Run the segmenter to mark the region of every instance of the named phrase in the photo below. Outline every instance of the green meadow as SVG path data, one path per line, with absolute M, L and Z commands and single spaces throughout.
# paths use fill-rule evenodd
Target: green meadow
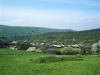
M 92 55 L 82 56 L 76 55 L 76 56 L 60 55 L 54 55 L 38 53 L 22 51 L 19 50 L 19 51 L 7 49 L 0 49 L 0 75 L 100 75 L 100 56 L 98 55 Z

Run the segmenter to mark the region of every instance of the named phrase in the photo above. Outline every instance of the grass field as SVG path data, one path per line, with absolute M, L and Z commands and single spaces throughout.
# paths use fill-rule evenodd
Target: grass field
M 6 49 L 0 49 L 0 75 L 100 75 L 100 56 L 95 56 L 97 55 L 93 56 L 92 55 L 90 56 L 82 56 L 83 58 L 83 60 L 77 61 L 79 60 L 71 61 L 62 61 L 58 62 L 46 63 L 33 63 L 29 61 L 32 59 L 34 59 L 35 60 L 41 57 L 44 57 L 51 56 L 53 55 L 46 54 L 34 53 L 32 52 L 18 51 Z M 69 57 L 66 55 L 67 56 L 62 55 L 58 56 L 61 57 Z

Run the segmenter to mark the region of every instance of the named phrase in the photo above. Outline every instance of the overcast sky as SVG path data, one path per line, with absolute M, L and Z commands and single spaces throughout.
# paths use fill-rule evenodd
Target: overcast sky
M 100 28 L 100 0 L 0 0 L 0 24 L 14 26 L 30 26 L 51 28 L 64 29 L 69 29 L 80 30 L 84 30 L 91 29 Z

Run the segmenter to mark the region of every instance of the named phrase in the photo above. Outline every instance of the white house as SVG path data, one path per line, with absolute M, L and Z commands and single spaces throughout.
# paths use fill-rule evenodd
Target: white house
M 30 47 L 25 51 L 36 52 L 36 48 L 34 47 Z

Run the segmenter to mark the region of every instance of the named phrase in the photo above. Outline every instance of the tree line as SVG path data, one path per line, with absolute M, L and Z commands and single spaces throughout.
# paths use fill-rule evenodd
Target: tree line
M 57 41 L 58 43 L 69 44 L 76 44 L 80 43 L 87 44 L 92 44 L 99 41 L 100 39 L 100 34 L 99 36 L 100 32 L 100 28 L 98 29 L 83 31 L 69 32 L 55 32 L 57 33 L 53 32 L 51 33 L 47 33 L 37 36 L 39 35 L 33 36 L 32 36 L 30 40 L 33 41 L 34 41 L 37 42 L 35 41 L 40 42 L 50 42 Z

